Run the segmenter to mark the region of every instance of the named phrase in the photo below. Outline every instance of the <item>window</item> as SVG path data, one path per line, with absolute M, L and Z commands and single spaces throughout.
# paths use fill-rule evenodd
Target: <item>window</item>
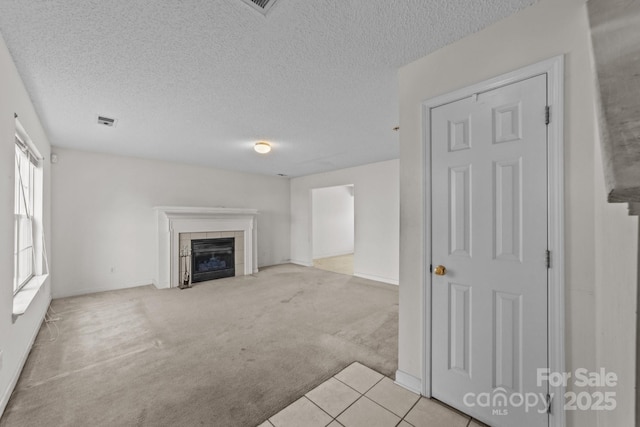
M 23 129 L 16 120 L 15 153 L 15 180 L 14 213 L 14 281 L 13 290 L 15 295 L 35 275 L 36 263 L 34 244 L 34 239 L 36 227 L 36 210 L 42 206 L 36 199 L 38 177 L 42 176 L 38 169 L 40 156 L 26 134 L 20 130 Z

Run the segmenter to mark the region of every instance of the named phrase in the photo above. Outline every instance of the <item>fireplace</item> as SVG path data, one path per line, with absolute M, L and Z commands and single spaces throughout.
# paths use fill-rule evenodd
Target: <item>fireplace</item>
M 191 241 L 200 239 L 235 238 L 234 250 L 235 254 L 234 267 L 236 276 L 250 275 L 258 272 L 257 253 L 257 221 L 258 211 L 254 209 L 168 206 L 160 206 L 154 208 L 157 213 L 157 224 L 158 228 L 156 273 L 153 279 L 154 285 L 158 288 L 178 287 L 184 283 L 185 278 L 192 277 Z
M 191 271 L 192 275 L 191 282 L 193 283 L 227 277 L 231 277 L 235 276 L 235 238 L 213 238 L 209 239 L 191 239 Z

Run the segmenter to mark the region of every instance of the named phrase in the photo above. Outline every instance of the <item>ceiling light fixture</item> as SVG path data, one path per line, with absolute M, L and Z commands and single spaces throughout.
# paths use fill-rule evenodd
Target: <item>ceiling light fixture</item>
M 268 142 L 264 141 L 258 141 L 254 146 L 254 150 L 259 153 L 261 154 L 265 154 L 270 152 L 271 150 L 271 146 Z

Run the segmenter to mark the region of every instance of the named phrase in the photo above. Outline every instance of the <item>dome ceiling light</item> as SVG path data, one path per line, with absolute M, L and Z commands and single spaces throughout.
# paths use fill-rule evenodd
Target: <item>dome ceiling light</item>
M 254 150 L 259 153 L 261 154 L 265 154 L 270 152 L 271 150 L 271 146 L 268 142 L 264 141 L 258 141 L 254 146 Z

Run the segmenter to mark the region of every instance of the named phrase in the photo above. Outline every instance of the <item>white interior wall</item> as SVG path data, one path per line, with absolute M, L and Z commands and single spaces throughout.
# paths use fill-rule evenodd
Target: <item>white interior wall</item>
M 43 224 L 47 243 L 51 243 L 50 205 L 50 165 L 48 161 L 50 153 L 50 146 L 41 124 L 5 44 L 4 39 L 0 38 L 0 125 L 0 220 L 0 302 L 0 350 L 2 354 L 2 361 L 0 371 L 0 415 L 4 409 L 31 347 L 31 343 L 38 331 L 51 298 L 51 275 L 47 280 L 38 293 L 25 314 L 12 321 L 13 302 L 14 218 L 14 144 L 15 126 L 14 113 L 18 114 L 21 123 L 44 158 L 43 175 L 44 187 Z
M 354 189 L 352 185 L 316 189 L 312 190 L 312 217 L 313 259 L 350 254 L 354 252 Z
M 312 265 L 312 210 L 311 189 L 350 184 L 354 185 L 355 220 L 354 261 L 354 275 L 394 284 L 398 284 L 399 260 L 399 160 L 392 160 L 341 170 L 291 179 L 291 262 L 308 266 Z
M 53 267 L 57 280 L 52 294 L 57 297 L 109 290 L 152 283 L 156 256 L 155 250 L 157 231 L 155 206 L 172 206 L 250 208 L 259 210 L 258 223 L 258 266 L 286 263 L 289 258 L 289 179 L 224 171 L 190 165 L 107 155 L 55 148 L 59 161 L 52 166 L 52 176 Z
M 565 256 L 565 350 L 567 371 L 582 367 L 593 371 L 597 367 L 596 347 L 605 343 L 596 341 L 596 295 L 606 291 L 608 284 L 596 280 L 596 267 L 601 261 L 596 256 L 596 227 L 604 218 L 595 212 L 596 194 L 595 146 L 597 137 L 593 108 L 595 100 L 593 85 L 594 75 L 590 58 L 590 39 L 585 0 L 541 0 L 532 6 L 492 26 L 400 69 L 401 204 L 399 369 L 415 380 L 422 378 L 421 360 L 423 331 L 421 308 L 425 266 L 424 253 L 424 190 L 422 177 L 425 173 L 421 115 L 421 102 L 426 100 L 560 54 L 565 54 Z M 623 341 L 635 341 L 635 327 L 625 324 L 615 332 L 618 336 L 609 342 L 610 359 L 620 358 L 619 367 L 623 367 L 629 350 Z M 567 415 L 567 426 L 595 426 L 598 418 L 589 411 L 569 411 Z M 616 246 L 618 235 L 630 232 L 629 222 L 613 221 L 606 226 L 617 230 L 609 235 L 602 233 L 597 238 L 607 240 L 607 246 Z M 632 411 L 621 400 L 618 411 L 625 420 L 615 425 L 633 425 L 633 420 L 626 418 Z M 624 383 L 616 392 L 633 396 L 634 390 Z M 638 245 L 626 240 L 621 244 L 633 253 Z M 597 328 L 610 334 L 612 325 L 608 321 Z M 619 374 L 633 376 L 632 371 Z M 617 293 L 614 300 L 624 297 Z M 631 297 L 628 304 L 636 304 Z
M 600 143 L 596 141 L 595 154 L 595 168 L 596 183 L 595 188 L 596 260 L 595 264 L 596 272 L 595 300 L 596 304 L 596 366 L 606 368 L 607 372 L 617 373 L 618 386 L 605 389 L 616 393 L 617 410 L 613 411 L 597 411 L 598 426 L 613 426 L 634 425 L 635 412 L 636 358 L 637 314 L 638 260 L 638 217 L 628 215 L 628 203 L 607 203 L 602 154 Z

